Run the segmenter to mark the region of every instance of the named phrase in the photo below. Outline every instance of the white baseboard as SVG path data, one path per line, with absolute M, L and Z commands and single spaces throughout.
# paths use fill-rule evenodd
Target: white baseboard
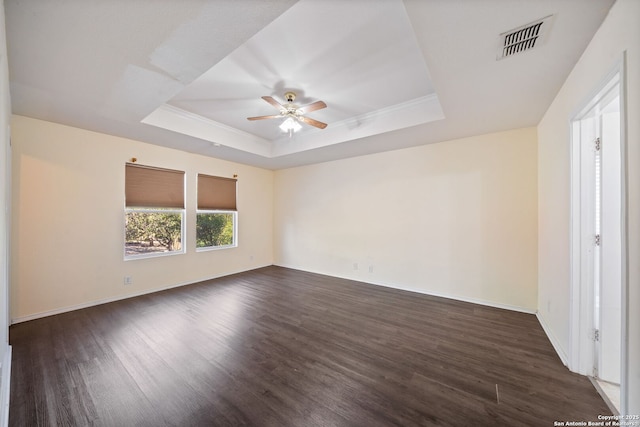
M 327 275 L 343 279 L 356 281 L 368 284 L 433 296 L 502 309 L 530 314 L 536 314 L 543 328 L 549 337 L 554 347 L 558 352 L 558 348 L 552 337 L 538 315 L 536 310 L 479 299 L 433 292 L 386 283 L 370 281 L 364 281 L 360 279 L 346 276 L 341 276 L 318 271 L 304 269 L 292 266 L 273 264 L 279 266 L 308 272 L 316 274 Z M 100 300 L 96 300 L 84 303 L 41 312 L 29 315 L 12 318 L 11 323 L 14 324 L 81 309 L 116 301 L 179 287 L 193 284 L 226 276 L 269 266 L 271 264 L 254 267 L 248 270 L 235 271 L 191 281 L 154 289 Z M 563 360 L 566 366 L 566 355 Z M 564 357 L 560 355 L 561 359 Z
M 475 304 L 485 306 L 502 309 L 530 314 L 535 314 L 536 310 L 528 309 L 523 307 L 500 303 L 479 299 L 467 297 L 452 295 L 443 293 L 433 292 L 413 288 L 374 282 L 365 282 L 373 285 L 391 288 L 411 292 L 442 298 Z
M 294 269 L 311 273 L 334 277 L 363 283 L 378 286 L 405 291 L 426 295 L 449 299 L 502 309 L 530 314 L 536 314 L 536 310 L 523 307 L 505 304 L 484 300 L 454 295 L 432 292 L 426 290 L 407 287 L 387 283 L 371 281 L 365 281 L 359 278 L 331 274 L 324 272 L 310 270 L 279 264 L 273 264 L 286 268 Z
M 247 270 L 234 271 L 200 279 L 194 281 L 184 282 L 159 288 L 151 289 L 133 293 L 99 300 L 95 300 L 79 304 L 36 313 L 24 316 L 15 317 L 11 319 L 11 323 L 15 324 L 59 314 L 86 308 L 103 304 L 140 296 L 170 289 L 194 284 L 227 276 L 266 267 L 272 264 L 267 264 L 253 267 Z
M 4 427 L 8 426 L 9 413 L 10 395 L 11 364 L 12 352 L 11 345 L 7 347 L 4 353 L 4 357 L 2 361 L 0 379 L 0 426 Z
M 613 415 L 620 415 L 620 386 L 616 384 L 608 384 L 607 382 L 598 380 L 593 377 L 589 376 L 588 377 L 590 381 L 598 393 L 602 398 L 607 405 L 609 409 Z M 607 389 L 609 392 L 608 394 Z
M 558 340 L 552 332 L 548 326 L 546 322 L 539 312 L 537 312 L 536 316 L 541 326 L 559 357 L 564 365 L 568 367 L 569 366 L 568 361 L 568 356 L 561 346 Z

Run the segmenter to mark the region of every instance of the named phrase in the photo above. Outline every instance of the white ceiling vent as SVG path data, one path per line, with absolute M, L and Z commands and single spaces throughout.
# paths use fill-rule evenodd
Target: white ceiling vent
M 548 16 L 512 30 L 500 34 L 497 56 L 498 60 L 523 52 L 530 50 L 541 45 L 549 32 L 553 15 Z

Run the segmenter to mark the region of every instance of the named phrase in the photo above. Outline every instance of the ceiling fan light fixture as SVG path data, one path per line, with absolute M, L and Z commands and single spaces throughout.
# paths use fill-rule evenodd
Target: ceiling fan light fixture
M 299 122 L 292 117 L 289 117 L 279 126 L 282 131 L 291 134 L 300 130 L 302 127 Z
M 326 103 L 322 101 L 317 101 L 301 107 L 292 104 L 296 97 L 294 92 L 285 92 L 286 106 L 280 103 L 270 96 L 262 96 L 262 99 L 280 111 L 278 115 L 273 114 L 271 115 L 250 117 L 246 118 L 251 121 L 267 119 L 286 118 L 279 126 L 282 131 L 289 134 L 290 137 L 302 128 L 301 122 L 320 129 L 326 128 L 327 124 L 306 116 L 307 113 L 322 109 L 327 107 Z

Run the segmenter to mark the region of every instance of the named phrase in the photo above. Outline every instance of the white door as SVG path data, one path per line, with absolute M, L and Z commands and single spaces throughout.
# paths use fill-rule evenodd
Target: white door
M 628 406 L 628 346 L 627 337 L 629 333 L 627 298 L 628 293 L 627 270 L 630 262 L 626 248 L 628 244 L 626 192 L 626 149 L 627 143 L 624 133 L 626 118 L 624 98 L 625 88 L 625 56 L 623 55 L 601 86 L 573 117 L 571 123 L 571 325 L 570 333 L 571 347 L 569 366 L 572 371 L 619 385 L 601 388 L 613 402 L 618 399 L 620 414 L 626 413 Z
M 597 373 L 600 379 L 617 384 L 620 384 L 621 352 L 621 317 L 622 261 L 622 228 L 621 193 L 622 189 L 620 139 L 620 101 L 618 88 L 614 87 L 610 93 L 598 105 L 600 109 L 599 113 L 600 142 L 599 183 L 596 187 L 600 204 L 598 217 L 600 238 L 599 255 L 599 267 L 600 273 L 595 288 L 596 300 L 598 338 Z
M 620 77 L 618 72 L 572 121 L 573 142 L 572 157 L 574 164 L 572 175 L 573 256 L 574 298 L 581 303 L 574 313 L 578 313 L 580 326 L 572 331 L 580 331 L 575 349 L 579 349 L 573 365 L 577 371 L 616 384 L 620 384 L 622 345 L 622 295 L 623 283 L 622 270 L 623 262 L 622 175 Z

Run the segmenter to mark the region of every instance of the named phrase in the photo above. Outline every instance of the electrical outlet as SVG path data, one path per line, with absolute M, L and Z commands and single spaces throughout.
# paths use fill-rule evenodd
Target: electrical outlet
M 133 283 L 133 279 L 132 276 L 125 276 L 124 279 L 124 285 L 131 285 Z
M 358 263 L 353 263 L 353 268 L 354 270 L 358 270 L 359 266 L 358 267 Z
M 369 273 L 373 273 L 374 269 L 374 267 L 375 266 L 371 265 L 369 267 Z

